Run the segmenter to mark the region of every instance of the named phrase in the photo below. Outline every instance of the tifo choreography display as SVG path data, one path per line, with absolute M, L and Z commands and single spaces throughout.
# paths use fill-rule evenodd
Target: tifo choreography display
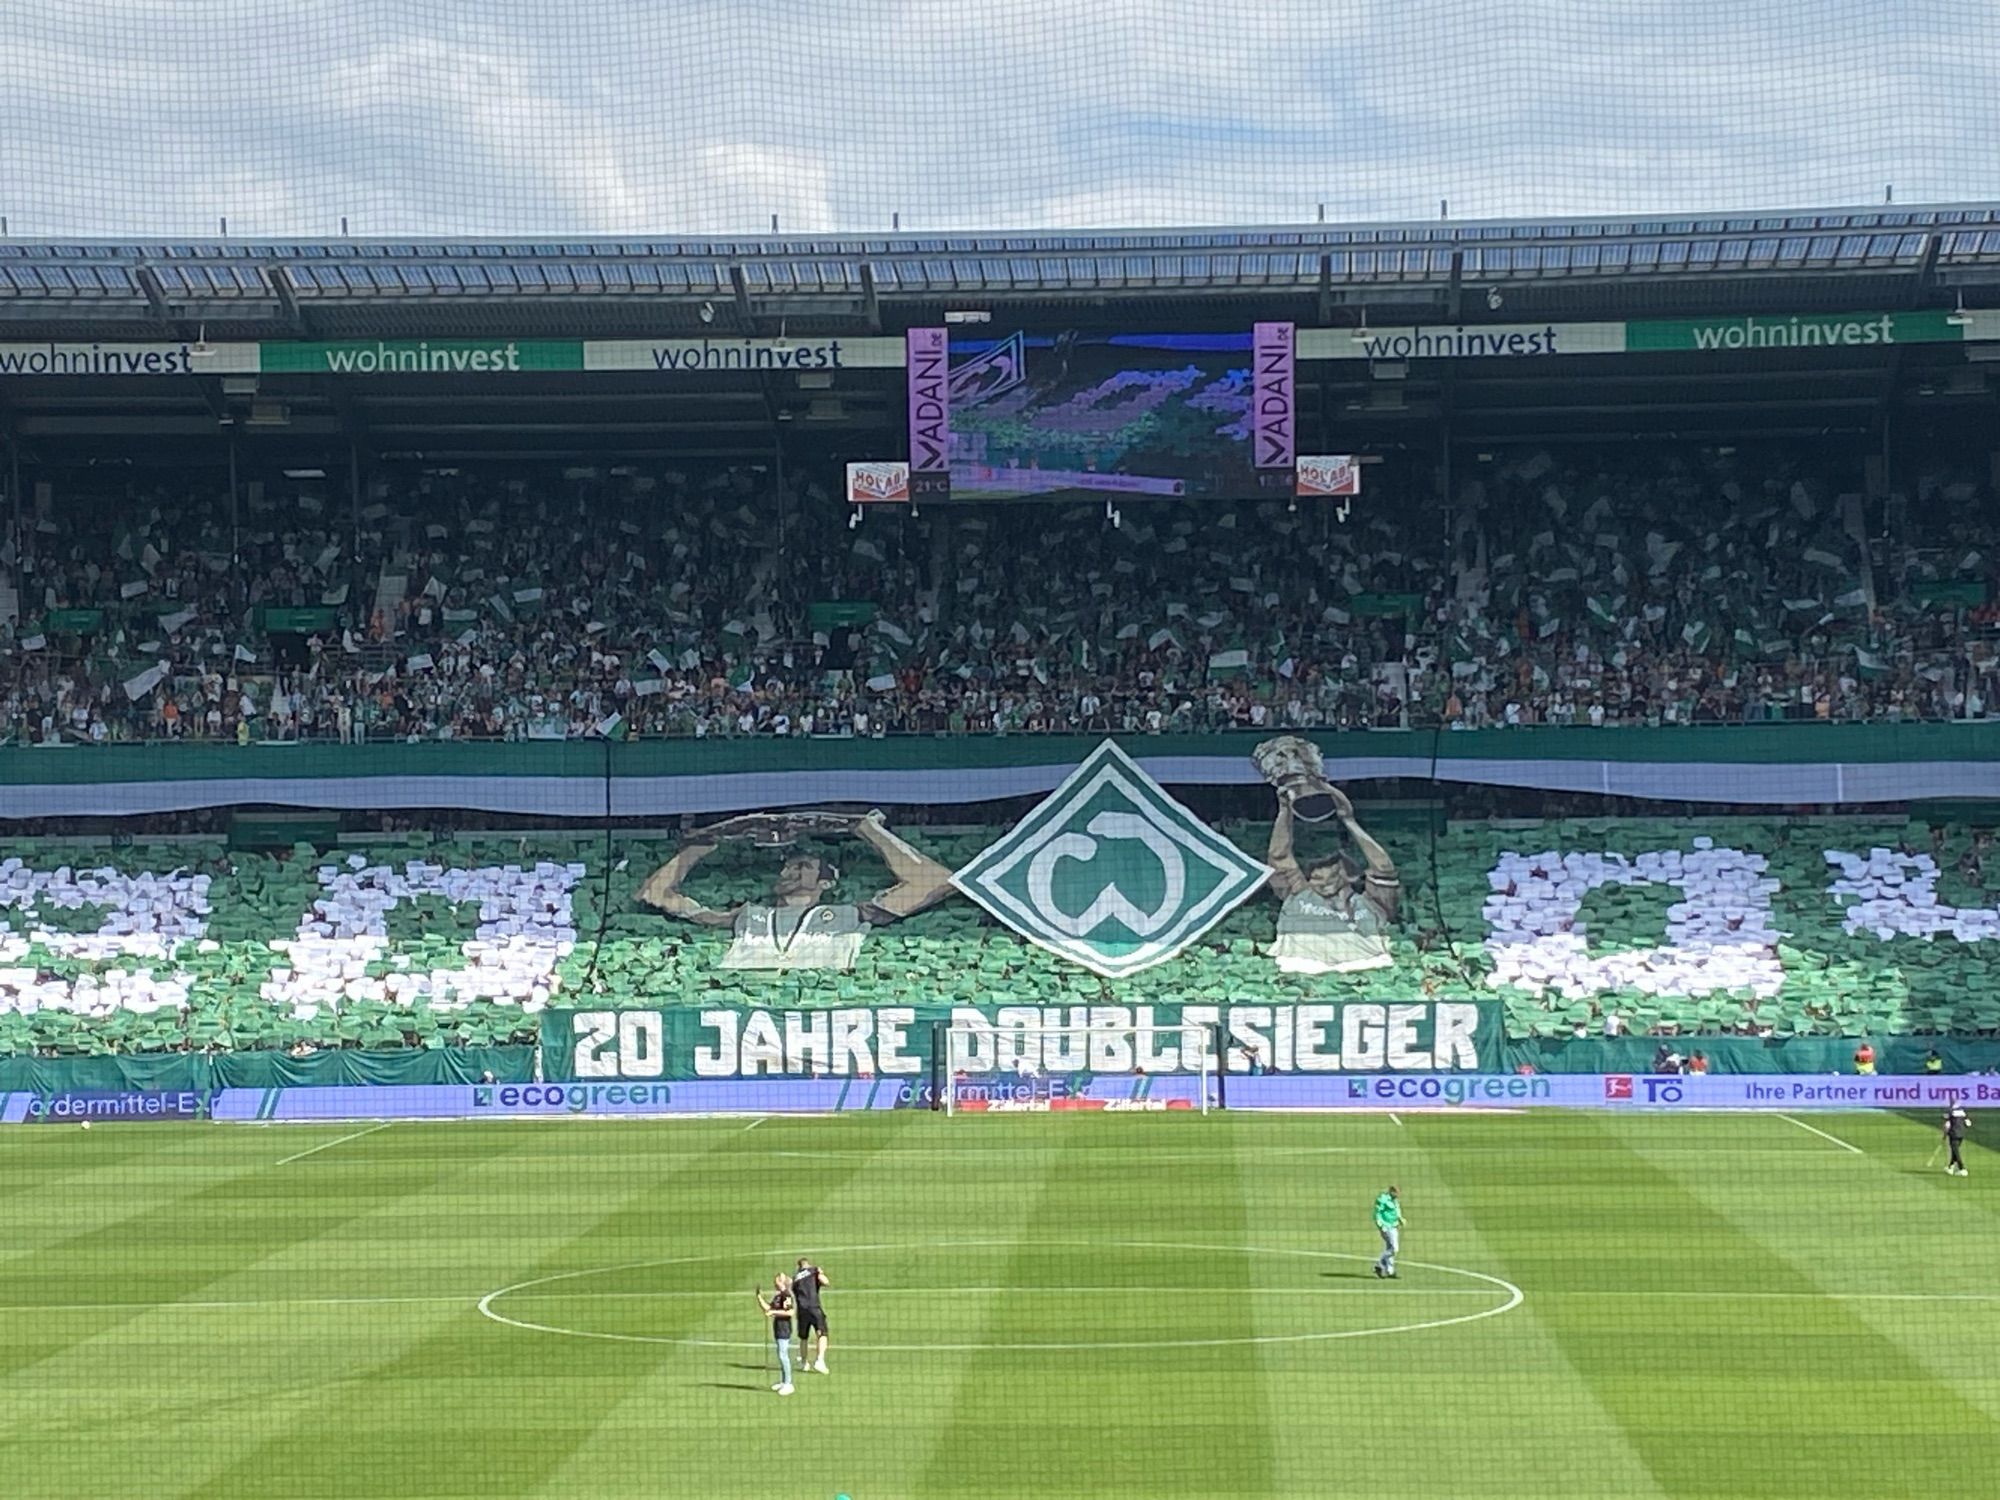
M 776 1497 L 1337 1500 L 1978 1500 L 2000 1453 L 1990 1113 L 2000 1109 L 2000 289 L 2000 8 L 1957 5 L 1486 7 L 1177 3 L 1003 6 L 119 5 L 11 0 L 0 15 L 0 765 L 2 1500 Z M 1868 206 L 1793 208 L 1826 182 L 1865 186 Z

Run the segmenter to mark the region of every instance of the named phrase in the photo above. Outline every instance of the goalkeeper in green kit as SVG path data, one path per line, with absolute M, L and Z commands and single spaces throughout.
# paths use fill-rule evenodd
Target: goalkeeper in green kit
M 1383 1243 L 1383 1253 L 1373 1266 L 1377 1278 L 1395 1279 L 1396 1273 L 1395 1264 L 1400 1245 L 1400 1231 L 1406 1221 L 1401 1206 L 1397 1188 L 1391 1185 L 1377 1197 L 1374 1207 L 1374 1222 Z

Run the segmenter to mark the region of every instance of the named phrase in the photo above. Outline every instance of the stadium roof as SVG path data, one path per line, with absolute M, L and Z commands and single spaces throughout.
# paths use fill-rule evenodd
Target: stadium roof
M 43 325 L 37 331 L 145 335 L 178 320 L 277 334 L 375 334 L 563 326 L 582 333 L 714 327 L 717 332 L 752 332 L 781 317 L 799 331 L 899 325 L 946 304 L 1044 304 L 1259 298 L 1317 303 L 1320 322 L 1339 322 L 1342 306 L 1410 307 L 1456 318 L 1466 289 L 1523 295 L 1512 311 L 1543 315 L 1717 308 L 1770 299 L 1778 281 L 1792 305 L 1880 302 L 1886 289 L 2000 286 L 2000 204 L 1741 215 L 1078 233 L 487 241 L 0 242 L 0 323 Z
M 991 311 L 994 325 L 1054 331 L 1246 330 L 1253 318 L 1291 320 L 1303 329 L 1556 324 L 1685 316 L 1974 311 L 2000 306 L 2000 204 L 1702 217 L 1055 233 L 632 240 L 0 243 L 0 341 L 292 341 L 472 337 L 776 339 L 892 334 L 959 312 Z M 818 374 L 705 368 L 694 374 L 530 370 L 505 378 L 287 373 L 268 364 L 255 376 L 195 372 L 172 380 L 28 374 L 0 380 L 0 449 L 25 466 L 235 460 L 274 467 L 406 459 L 783 461 L 819 469 L 841 458 L 897 457 L 903 450 L 901 369 L 857 368 Z M 1723 442 L 1762 435 L 1922 441 L 1930 423 L 1994 420 L 1993 344 L 1935 341 L 1868 347 L 1569 355 L 1538 359 L 1380 358 L 1308 361 L 1300 370 L 1301 440 L 1331 451 L 1423 453 L 1520 441 L 1602 441 L 1649 435 Z

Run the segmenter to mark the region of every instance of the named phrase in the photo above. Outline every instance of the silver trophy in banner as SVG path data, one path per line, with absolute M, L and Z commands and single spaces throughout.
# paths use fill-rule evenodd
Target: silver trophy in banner
M 746 813 L 730 817 L 691 832 L 690 839 L 706 843 L 727 841 L 746 842 L 756 847 L 772 849 L 793 847 L 804 837 L 836 838 L 853 834 L 864 818 L 862 813 L 816 808 Z
M 1283 735 L 1261 742 L 1251 756 L 1259 771 L 1291 808 L 1295 817 L 1309 823 L 1320 823 L 1336 815 L 1341 800 L 1325 774 L 1322 753 L 1316 744 L 1295 735 Z

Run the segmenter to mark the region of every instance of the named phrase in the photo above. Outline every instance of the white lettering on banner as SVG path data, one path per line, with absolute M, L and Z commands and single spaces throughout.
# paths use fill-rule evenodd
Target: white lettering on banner
M 1342 1052 L 1349 1067 L 1364 1070 L 1379 1070 L 1385 1066 L 1386 1040 L 1386 1012 L 1383 1006 L 1371 1004 L 1358 1004 L 1347 1007 L 1343 1015 Z
M 1262 1005 L 1232 1006 L 1228 1013 L 1228 1031 L 1231 1042 L 1228 1054 L 1229 1071 L 1248 1071 L 1254 1063 L 1257 1067 L 1270 1068 L 1275 1066 L 1269 1032 L 1272 1008 Z
M 1300 1071 L 1330 1071 L 1340 1069 L 1341 1057 L 1337 1042 L 1328 1051 L 1328 1029 L 1333 1023 L 1335 1007 L 1324 1004 L 1301 1004 L 1297 1009 L 1297 1061 Z
M 1762 856 L 1696 839 L 1692 850 L 1649 851 L 1631 859 L 1619 854 L 1548 851 L 1532 855 L 1504 853 L 1491 873 L 1484 913 L 1488 927 L 1486 949 L 1494 964 L 1488 987 L 1512 987 L 1579 1000 L 1622 988 L 1660 995 L 1695 996 L 1745 989 L 1764 999 L 1778 994 L 1784 979 L 1772 901 L 1780 882 L 1764 877 L 1769 862 Z M 1654 947 L 1593 955 L 1579 917 L 1586 894 L 1605 885 L 1672 885 L 1684 894 L 1669 910 L 1664 943 Z
M 1480 1066 L 1475 1039 L 1480 1013 L 1477 1006 L 1463 1003 L 1438 1002 L 1433 1010 L 1433 1062 L 1438 1069 L 1473 1069 Z
M 1042 1066 L 1047 1073 L 1062 1073 L 1080 1071 L 1086 1066 L 1087 1048 L 1083 1033 L 1075 1028 L 1081 1025 L 1084 1012 L 1079 1008 L 1071 1011 L 1069 1023 L 1072 1029 L 1045 1035 L 1042 1039 Z
M 1213 1030 L 1221 1023 L 1221 1010 L 1219 1006 L 1202 1004 L 1184 1005 L 1181 1011 L 1183 1068 L 1188 1071 L 1200 1071 L 1205 1062 L 1215 1063 L 1211 1042 Z
M 809 1012 L 787 1011 L 785 1019 L 786 1057 L 790 1071 L 808 1074 L 826 1074 L 830 1069 L 829 1021 L 825 1012 Z
M 990 1021 L 974 1006 L 956 1006 L 951 1011 L 951 1051 L 947 1062 L 954 1071 L 986 1071 L 998 1065 L 999 1040 L 994 1022 Z
M 1433 1065 L 1430 1051 L 1418 1048 L 1416 1024 L 1430 1008 L 1422 1004 L 1393 1004 L 1388 1007 L 1385 1029 L 1387 1064 L 1392 1071 L 1429 1071 Z
M 449 868 L 412 861 L 402 868 L 362 863 L 319 868 L 320 892 L 290 940 L 274 940 L 270 947 L 290 960 L 259 987 L 263 999 L 307 1020 L 352 1001 L 443 1011 L 463 1010 L 479 999 L 515 1004 L 531 1014 L 545 1008 L 557 984 L 557 966 L 574 948 L 573 891 L 586 870 L 583 864 Z M 477 906 L 480 918 L 473 937 L 458 945 L 464 967 L 414 971 L 407 956 L 391 954 L 387 923 L 390 911 L 423 898 Z
M 1843 928 L 1851 937 L 1866 932 L 1885 942 L 1896 938 L 1948 936 L 1966 944 L 2000 938 L 2000 910 L 1983 907 L 1957 907 L 1939 901 L 1935 889 L 1941 871 L 1930 854 L 1909 855 L 1876 846 L 1864 855 L 1838 850 L 1825 850 L 1825 860 L 1840 872 L 1827 888 L 1827 894 L 1836 900 L 1853 899 L 1844 906 Z
M 1164 1034 L 1156 1027 L 1154 1007 L 1141 1005 L 1134 1010 L 1134 1034 L 1138 1049 L 1136 1069 L 1149 1075 L 1179 1071 L 1182 1047 L 1162 1044 L 1159 1037 L 1176 1032 L 1186 1035 L 1181 1028 L 1170 1028 Z
M 785 1070 L 783 1044 L 776 1021 L 769 1011 L 751 1011 L 743 1025 L 738 1075 L 748 1077 L 763 1073 L 782 1075 Z
M 700 1018 L 703 1028 L 715 1031 L 717 1039 L 714 1046 L 697 1045 L 694 1056 L 694 1069 L 698 1078 L 725 1078 L 734 1076 L 738 1070 L 740 1013 L 732 1009 L 703 1010 Z
M 872 1074 L 875 1070 L 871 1048 L 873 1033 L 873 1014 L 865 1008 L 847 1008 L 834 1011 L 832 1015 L 832 1049 L 831 1066 L 837 1076 Z
M 622 1077 L 642 1079 L 663 1077 L 665 1069 L 664 1017 L 657 1011 L 626 1011 L 619 1018 L 619 1063 Z
M 903 1055 L 902 1049 L 908 1042 L 908 1029 L 915 1021 L 915 1009 L 908 1007 L 887 1007 L 876 1010 L 878 1055 L 881 1073 L 885 1076 L 914 1074 L 920 1070 L 920 1059 Z
M 1017 1072 L 1024 1060 L 1036 1068 L 1041 1065 L 1040 1050 L 1032 1033 L 1043 1024 L 1041 1011 L 1035 1007 L 1008 1006 L 999 1008 L 995 1013 L 996 1041 L 994 1064 L 997 1070 L 1008 1073 Z
M 1133 1068 L 1134 1059 L 1130 1036 L 1131 1012 L 1125 1007 L 1101 1006 L 1090 1008 L 1089 1067 L 1092 1072 L 1128 1072 Z
M 606 1011 L 577 1012 L 571 1019 L 573 1037 L 572 1070 L 579 1079 L 620 1077 L 622 1062 L 614 1048 L 618 1020 L 617 1013 Z

